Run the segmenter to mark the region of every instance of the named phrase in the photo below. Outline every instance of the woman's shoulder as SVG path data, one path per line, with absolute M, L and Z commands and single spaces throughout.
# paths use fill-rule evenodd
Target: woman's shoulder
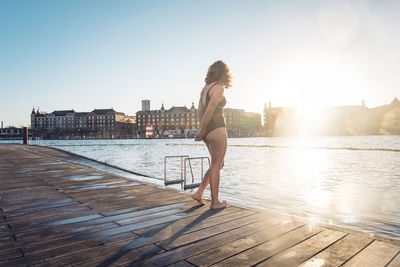
M 209 91 L 210 96 L 214 94 L 221 95 L 224 93 L 224 86 L 221 84 L 218 83 L 212 86 L 212 87 Z

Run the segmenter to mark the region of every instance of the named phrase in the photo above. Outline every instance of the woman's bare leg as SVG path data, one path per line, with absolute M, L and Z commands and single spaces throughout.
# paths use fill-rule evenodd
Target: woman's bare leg
M 209 185 L 210 181 L 211 165 L 210 167 L 206 172 L 198 189 L 192 196 L 193 199 L 198 201 L 200 204 L 205 205 L 205 203 L 203 199 L 203 194 L 207 186 Z M 207 142 L 205 141 L 206 144 L 209 151 L 210 153 L 210 150 Z
M 210 151 L 211 157 L 210 185 L 211 189 L 211 194 L 212 202 L 210 208 L 213 209 L 223 208 L 227 206 L 226 201 L 221 202 L 218 198 L 219 193 L 220 171 L 223 165 L 227 146 L 227 136 L 225 128 L 218 128 L 210 132 L 207 136 L 208 146 Z
M 208 185 L 210 180 L 210 176 L 211 168 L 209 168 L 205 174 L 200 185 L 198 189 L 192 196 L 193 199 L 198 201 L 200 204 L 204 205 L 206 204 L 203 199 L 203 194 L 205 190 Z

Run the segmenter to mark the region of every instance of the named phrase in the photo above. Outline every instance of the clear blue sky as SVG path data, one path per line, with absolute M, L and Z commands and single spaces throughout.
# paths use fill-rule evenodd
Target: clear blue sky
M 48 112 L 63 109 L 73 109 L 77 111 L 90 111 L 95 108 L 111 108 L 133 116 L 141 107 L 141 99 L 151 99 L 151 108 L 158 109 L 163 101 L 166 107 L 197 104 L 207 68 L 215 60 L 222 59 L 228 63 L 234 76 L 234 87 L 226 92 L 229 107 L 262 113 L 264 102 L 272 102 L 272 106 L 331 105 L 358 105 L 363 98 L 368 106 L 375 106 L 389 103 L 395 96 L 400 97 L 400 1 L 240 1 L 234 0 L 186 1 L 103 1 L 71 0 L 45 1 L 1 0 L 0 5 L 0 118 L 7 125 L 29 125 L 29 115 L 33 107 Z

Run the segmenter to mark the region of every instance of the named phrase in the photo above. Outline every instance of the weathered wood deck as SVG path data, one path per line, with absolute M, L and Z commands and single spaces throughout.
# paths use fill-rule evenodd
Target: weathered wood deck
M 400 242 L 339 228 L 317 225 L 301 220 L 247 208 L 232 206 L 220 211 L 210 211 L 207 206 L 199 207 L 187 194 L 142 183 L 70 162 L 71 155 L 48 148 L 17 145 L 0 145 L 0 266 L 78 266 L 138 266 L 147 265 L 200 266 L 207 265 L 230 266 L 340 266 L 400 266 Z

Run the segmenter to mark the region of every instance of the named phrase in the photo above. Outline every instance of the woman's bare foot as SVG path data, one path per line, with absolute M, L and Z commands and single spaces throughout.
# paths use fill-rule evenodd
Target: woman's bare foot
M 197 192 L 193 194 L 192 197 L 194 200 L 198 201 L 201 205 L 205 205 L 206 204 L 202 197 L 202 195 L 201 195 Z
M 223 202 L 218 201 L 217 203 L 213 204 L 211 204 L 210 209 L 222 209 L 227 207 L 228 205 L 227 201 L 225 200 L 221 201 Z

